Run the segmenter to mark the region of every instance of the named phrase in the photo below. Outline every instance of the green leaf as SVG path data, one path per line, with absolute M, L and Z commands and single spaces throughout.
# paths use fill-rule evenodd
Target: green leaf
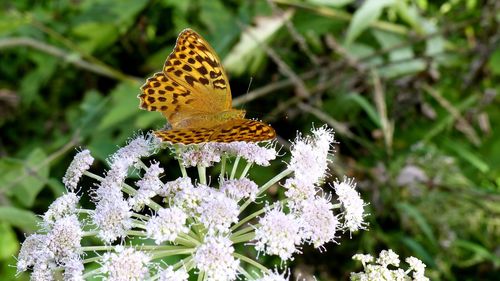
M 249 65 L 255 69 L 255 62 L 265 54 L 261 46 L 262 43 L 268 42 L 273 35 L 284 25 L 285 21 L 290 19 L 292 15 L 292 12 L 288 11 L 278 16 L 266 17 L 267 18 L 261 17 L 255 27 L 251 27 L 245 30 L 242 35 L 240 40 L 233 48 L 224 60 L 224 65 L 228 71 L 236 75 L 240 75 L 247 70 Z
M 30 153 L 27 158 L 23 161 L 16 159 L 5 158 L 0 160 L 0 169 L 2 172 L 0 176 L 0 188 L 5 189 L 8 195 L 13 195 L 24 205 L 28 207 L 33 205 L 34 200 L 47 181 L 49 173 L 49 164 L 45 161 L 47 157 L 43 149 L 37 148 Z
M 108 107 L 109 109 L 99 125 L 98 128 L 100 130 L 111 128 L 115 126 L 133 116 L 139 114 L 138 105 L 139 107 L 139 100 L 137 96 L 139 92 L 140 84 L 133 82 L 128 82 L 128 81 L 119 84 L 111 93 L 111 99 L 110 103 Z
M 90 22 L 86 22 L 76 26 L 72 30 L 73 34 L 84 39 L 79 43 L 79 47 L 91 54 L 94 50 L 103 48 L 110 45 L 116 41 L 119 35 L 117 27 L 113 24 L 108 23 Z
M 339 8 L 347 5 L 353 2 L 355 0 L 306 0 L 306 2 L 308 2 L 312 4 L 324 6 L 329 6 Z
M 403 215 L 406 215 L 412 218 L 425 236 L 426 236 L 427 240 L 433 244 L 433 245 L 437 245 L 437 241 L 432 231 L 432 229 L 430 225 L 425 218 L 418 209 L 411 205 L 406 203 L 398 203 L 396 206 L 400 211 Z
M 411 249 L 412 256 L 414 256 L 422 260 L 427 266 L 434 267 L 436 266 L 433 256 L 426 248 L 414 239 L 410 237 L 401 237 L 402 241 L 407 247 Z
M 488 65 L 491 71 L 496 75 L 500 75 L 500 48 L 497 48 L 492 54 L 488 62 Z
M 378 128 L 381 128 L 381 121 L 378 113 L 374 106 L 364 97 L 358 94 L 350 94 L 345 97 L 345 100 L 350 101 L 352 101 L 357 104 L 365 111 L 368 116 Z
M 468 149 L 463 145 L 456 141 L 445 141 L 446 146 L 456 153 L 456 155 L 466 161 L 473 167 L 474 167 L 483 173 L 487 173 L 490 169 L 489 165 L 480 158 L 477 155 L 477 151 L 475 152 L 471 151 Z
M 410 47 L 396 48 L 389 53 L 389 63 L 388 65 L 378 69 L 378 71 L 382 77 L 390 78 L 408 74 L 416 73 L 425 70 L 426 64 L 424 60 L 416 58 L 415 57 L 413 49 Z M 404 38 L 398 35 L 382 31 L 374 30 L 373 34 L 381 46 L 385 49 L 389 49 L 399 45 L 404 42 Z
M 378 19 L 381 15 L 382 11 L 385 7 L 393 5 L 395 2 L 395 0 L 366 0 L 363 4 L 355 13 L 351 21 L 347 31 L 346 42 L 347 45 L 351 44 L 367 27 Z
M 19 248 L 19 243 L 16 236 L 15 232 L 13 230 L 10 225 L 4 222 L 0 222 L 0 260 L 5 260 L 16 254 Z
M 39 217 L 30 211 L 25 210 L 8 206 L 10 207 L 0 207 L 0 221 L 5 222 L 9 224 L 19 228 L 27 232 L 33 232 L 37 230 L 38 226 L 41 221 Z
M 461 262 L 461 266 L 468 267 L 481 263 L 488 262 L 492 262 L 496 268 L 497 267 L 500 266 L 500 258 L 486 248 L 479 244 L 470 241 L 462 240 L 455 240 L 454 245 L 458 247 L 471 252 L 473 256 L 466 260 Z

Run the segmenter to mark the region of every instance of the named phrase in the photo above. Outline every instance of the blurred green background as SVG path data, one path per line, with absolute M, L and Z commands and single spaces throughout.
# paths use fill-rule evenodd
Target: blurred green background
M 166 123 L 161 114 L 139 110 L 137 95 L 146 78 L 160 70 L 180 31 L 187 27 L 193 28 L 209 41 L 223 60 L 230 79 L 235 106 L 246 109 L 249 117 L 262 119 L 272 124 L 284 145 L 300 131 L 305 133 L 314 125 L 328 124 L 335 129 L 338 144 L 331 179 L 345 175 L 355 177 L 368 206 L 369 231 L 343 235 L 339 245 L 330 243 L 324 253 L 308 247 L 290 264 L 294 275 L 301 273 L 303 278 L 314 274 L 321 280 L 347 280 L 349 272 L 361 268 L 349 258 L 359 252 L 375 254 L 390 247 L 403 257 L 412 255 L 426 262 L 428 275 L 432 280 L 500 280 L 500 131 L 494 129 L 500 120 L 500 47 L 500 1 L 458 0 L 433 1 L 423 0 L 337 0 L 181 1 L 95 0 L 39 1 L 19 0 L 0 3 L 0 280 L 15 279 L 15 256 L 25 235 L 36 230 L 39 217 L 51 202 L 64 191 L 61 179 L 78 146 L 88 148 L 99 161 L 93 166 L 103 171 L 105 158 L 136 132 L 162 127 Z M 273 166 L 254 176 L 267 178 L 280 168 Z M 28 275 L 21 275 L 18 280 L 28 280 Z

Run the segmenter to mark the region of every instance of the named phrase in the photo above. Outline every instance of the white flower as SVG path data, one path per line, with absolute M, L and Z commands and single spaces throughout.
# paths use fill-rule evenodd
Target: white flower
M 258 192 L 258 188 L 257 184 L 249 179 L 245 178 L 240 179 L 226 180 L 221 184 L 220 190 L 230 197 L 237 201 L 248 197 L 251 201 L 255 201 Z
M 352 273 L 351 274 L 350 280 L 355 281 L 387 280 L 402 281 L 429 281 L 429 279 L 424 276 L 424 271 L 425 265 L 418 259 L 411 257 L 406 259 L 410 266 L 410 269 L 406 271 L 400 268 L 398 268 L 400 263 L 399 256 L 391 250 L 384 250 L 380 252 L 379 256 L 376 260 L 370 255 L 357 254 L 353 256 L 353 259 L 361 261 L 363 264 L 364 272 Z M 411 278 L 408 273 L 414 270 Z
M 168 267 L 160 271 L 158 280 L 161 281 L 188 281 L 189 276 L 186 271 L 182 268 L 179 269 L 175 271 L 174 270 L 172 266 L 168 266 Z
M 79 258 L 71 258 L 64 261 L 64 280 L 69 281 L 84 281 L 83 274 L 84 270 L 84 266 L 83 261 Z
M 426 265 L 420 260 L 414 257 L 409 257 L 405 259 L 405 260 L 413 271 L 413 278 L 417 281 L 425 281 L 429 280 L 428 278 L 424 276 L 425 272 Z
M 282 273 L 280 273 L 276 270 L 272 270 L 267 273 L 260 278 L 256 279 L 256 281 L 288 281 L 290 276 L 289 271 L 285 271 Z
M 156 195 L 158 191 L 163 187 L 163 183 L 159 178 L 160 174 L 164 172 L 163 168 L 160 168 L 158 162 L 151 164 L 146 170 L 143 178 L 136 182 L 136 186 L 138 187 L 137 194 L 129 198 L 129 203 L 132 207 L 134 211 L 140 211 L 149 200 Z
M 113 200 L 101 200 L 96 206 L 95 212 L 92 217 L 94 224 L 98 227 L 99 231 L 98 236 L 106 243 L 111 243 L 119 237 L 125 237 L 127 230 L 131 229 L 132 225 L 131 217 L 132 213 L 128 204 L 124 199 L 117 199 Z
M 40 234 L 32 234 L 26 238 L 22 245 L 18 256 L 17 267 L 17 273 L 25 271 L 30 267 L 32 267 L 36 264 L 41 263 L 46 263 L 46 259 L 51 259 L 53 255 L 47 248 L 47 236 Z M 50 256 L 47 256 L 47 253 L 50 253 Z
M 151 260 L 150 256 L 144 252 L 138 251 L 132 248 L 125 248 L 122 246 L 116 246 L 116 253 L 105 253 L 102 257 L 102 270 L 106 277 L 102 280 L 117 281 L 137 281 L 144 280 L 149 277 L 148 265 Z
M 297 203 L 301 201 L 309 199 L 314 197 L 318 190 L 319 189 L 313 185 L 310 181 L 305 181 L 299 178 L 289 178 L 285 181 L 284 186 L 286 190 L 285 194 L 287 198 L 291 199 L 291 203 Z
M 334 189 L 343 207 L 344 211 L 344 227 L 351 232 L 356 231 L 360 229 L 365 229 L 365 224 L 364 219 L 365 215 L 363 210 L 365 203 L 361 198 L 359 194 L 355 189 L 356 185 L 353 179 L 346 179 L 341 182 L 338 181 L 334 182 Z
M 188 217 L 186 213 L 181 209 L 175 206 L 171 206 L 173 207 L 158 210 L 157 216 L 153 217 L 147 222 L 146 227 L 147 236 L 153 238 L 158 245 L 165 241 L 173 242 L 177 237 L 180 233 L 186 233 L 190 230 L 186 225 L 186 221 Z
M 259 224 L 255 231 L 255 240 L 257 240 L 255 247 L 257 251 L 262 251 L 270 255 L 278 255 L 283 260 L 289 260 L 295 252 L 301 252 L 296 248 L 302 242 L 302 235 L 300 229 L 300 222 L 291 214 L 285 214 L 280 207 L 276 206 L 275 207 L 268 209 L 264 217 L 260 217 Z
M 186 167 L 200 166 L 207 167 L 212 166 L 215 162 L 220 162 L 221 158 L 221 152 L 217 143 L 206 143 L 202 145 L 194 145 L 182 146 L 179 154 L 181 163 Z
M 186 185 L 183 189 L 178 191 L 173 199 L 173 204 L 182 208 L 190 215 L 197 215 L 197 210 L 204 198 L 207 198 L 214 190 L 209 187 L 205 185 L 199 185 L 195 187 L 191 185 Z
M 88 170 L 93 163 L 94 159 L 90 154 L 90 150 L 84 150 L 76 154 L 68 168 L 65 175 L 62 180 L 64 184 L 69 191 L 74 191 L 77 189 L 77 185 L 84 172 Z
M 164 184 L 161 188 L 161 189 L 157 190 L 157 194 L 163 197 L 172 197 L 176 195 L 179 191 L 190 188 L 194 188 L 190 178 L 188 177 L 180 177 L 174 181 L 170 181 Z
M 51 231 L 47 235 L 47 241 L 46 241 L 48 249 L 53 253 L 56 262 L 60 263 L 66 258 L 73 258 L 80 254 L 80 242 L 82 238 L 83 234 L 80 224 L 76 215 L 72 215 L 63 218 L 55 222 L 53 226 Z
M 126 167 L 129 167 L 133 165 L 142 157 L 146 157 L 151 155 L 158 148 L 160 143 L 158 139 L 149 133 L 147 136 L 140 135 L 128 142 L 128 144 L 120 149 L 108 158 L 108 163 L 109 161 L 111 167 L 118 165 Z
M 239 261 L 233 257 L 234 248 L 230 239 L 226 237 L 218 236 L 217 237 L 207 236 L 203 244 L 198 247 L 194 255 L 194 261 L 196 268 L 205 273 L 207 280 L 220 281 L 226 281 L 235 280 L 237 276 L 237 270 L 239 265 Z
M 123 194 L 121 190 L 122 185 L 124 181 L 127 176 L 128 166 L 115 165 L 111 169 L 107 171 L 106 175 L 103 179 L 99 184 L 97 188 L 93 193 L 93 200 L 97 202 L 103 200 L 114 201 L 123 199 Z
M 232 142 L 230 143 L 223 143 L 219 144 L 221 149 L 227 153 L 241 157 L 250 163 L 254 163 L 260 166 L 270 166 L 270 161 L 275 159 L 277 154 L 275 147 L 261 147 L 255 143 L 247 142 Z
M 315 249 L 322 246 L 326 243 L 334 240 L 339 223 L 338 218 L 332 213 L 333 205 L 326 198 L 319 197 L 302 202 L 299 213 L 302 224 L 303 237 L 309 240 L 314 245 Z
M 400 262 L 399 257 L 395 252 L 390 249 L 388 250 L 382 250 L 379 255 L 379 258 L 375 261 L 379 264 L 385 267 L 389 266 L 387 265 L 392 265 L 398 267 Z
M 223 233 L 228 231 L 232 223 L 236 223 L 238 220 L 239 208 L 236 201 L 228 197 L 222 192 L 215 191 L 203 198 L 201 203 L 197 209 L 197 213 L 199 213 L 199 220 L 208 230 L 210 234 L 215 234 L 216 232 Z
M 50 281 L 55 280 L 53 272 L 56 268 L 56 264 L 52 262 L 43 261 L 34 265 L 30 280 L 33 281 Z
M 46 213 L 44 214 L 43 219 L 45 227 L 49 227 L 53 225 L 56 221 L 66 216 L 71 215 L 75 213 L 79 198 L 75 193 L 70 192 L 56 199 L 49 207 Z
M 297 179 L 313 184 L 317 183 L 326 176 L 328 169 L 328 156 L 331 144 L 334 140 L 332 131 L 323 127 L 321 128 L 311 130 L 314 136 L 302 137 L 299 135 L 292 144 L 291 151 L 292 157 L 288 166 L 289 169 L 293 170 Z
M 361 261 L 364 264 L 369 263 L 374 261 L 374 257 L 368 254 L 357 254 L 353 256 L 352 259 L 355 260 Z

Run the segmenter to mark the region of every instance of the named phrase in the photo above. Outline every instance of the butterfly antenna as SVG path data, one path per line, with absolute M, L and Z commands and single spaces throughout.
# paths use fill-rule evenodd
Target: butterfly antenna
M 250 77 L 250 81 L 248 86 L 246 94 L 248 94 L 251 87 L 251 85 L 253 81 L 253 77 Z
M 250 77 L 250 81 L 248 86 L 246 94 L 248 94 L 252 83 L 253 81 L 253 77 Z

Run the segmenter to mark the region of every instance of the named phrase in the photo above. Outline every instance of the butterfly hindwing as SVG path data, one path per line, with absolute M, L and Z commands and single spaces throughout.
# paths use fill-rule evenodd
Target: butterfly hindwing
M 218 126 L 210 128 L 179 129 L 155 131 L 155 135 L 164 141 L 174 143 L 183 143 L 185 144 L 211 142 L 223 142 L 225 143 L 237 141 L 248 141 L 252 142 L 268 140 L 276 137 L 276 134 L 273 128 L 262 122 L 254 120 L 244 119 L 232 119 Z

